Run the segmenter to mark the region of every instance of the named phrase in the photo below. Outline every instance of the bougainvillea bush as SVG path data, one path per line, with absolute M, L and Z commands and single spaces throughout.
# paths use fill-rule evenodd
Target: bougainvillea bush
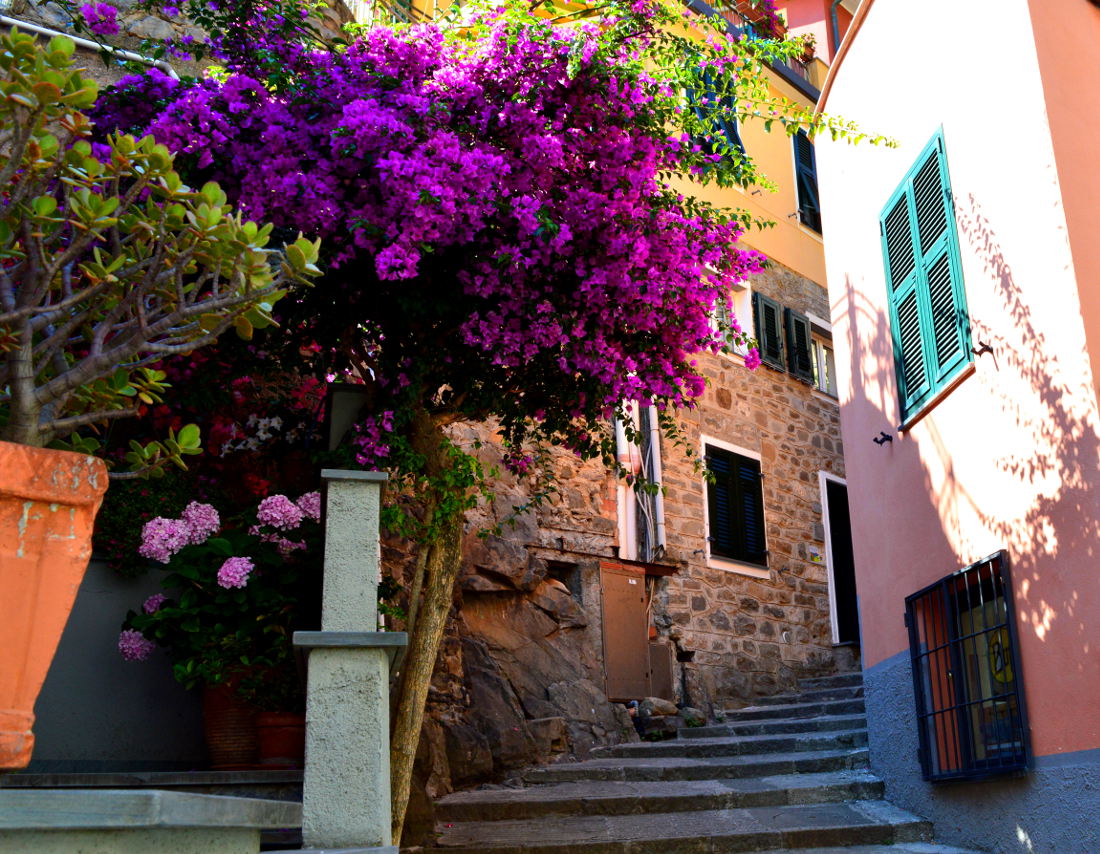
M 300 17 L 279 6 L 221 1 L 193 11 L 213 20 L 207 50 L 222 66 L 206 79 L 177 81 L 155 71 L 125 79 L 95 116 L 101 130 L 146 131 L 175 151 L 191 180 L 216 179 L 247 214 L 323 237 L 328 271 L 323 284 L 278 306 L 289 346 L 321 346 L 335 368 L 361 382 L 369 403 L 357 450 L 360 464 L 390 470 L 395 494 L 415 495 L 417 512 L 384 520 L 421 543 L 409 599 L 410 648 L 402 670 L 392 744 L 395 838 L 399 836 L 428 685 L 457 575 L 463 515 L 478 497 L 483 474 L 471 453 L 451 442 L 446 427 L 459 420 L 496 419 L 507 448 L 506 465 L 524 474 L 538 445 L 559 444 L 616 466 L 611 421 L 639 404 L 658 406 L 665 430 L 676 436 L 672 409 L 692 405 L 706 386 L 694 355 L 726 346 L 731 329 L 716 329 L 711 317 L 733 283 L 758 270 L 763 258 L 737 244 L 746 218 L 695 199 L 692 182 L 745 185 L 765 181 L 719 130 L 731 112 L 794 129 L 826 126 L 837 135 L 854 132 L 773 98 L 761 62 L 799 49 L 735 37 L 658 0 L 570 5 L 513 3 L 488 10 L 467 4 L 446 23 L 371 28 L 350 45 L 327 50 L 299 31 Z M 708 93 L 689 107 L 685 90 Z

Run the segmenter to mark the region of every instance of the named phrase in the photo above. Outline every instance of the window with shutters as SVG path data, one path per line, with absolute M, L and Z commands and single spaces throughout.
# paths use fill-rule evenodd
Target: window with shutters
M 786 370 L 786 346 L 784 334 L 784 316 L 782 307 L 775 301 L 759 293 L 753 293 L 754 331 L 762 363 L 781 370 Z
M 838 396 L 835 361 L 831 338 L 821 337 L 815 334 L 813 338 L 814 378 L 814 387 L 819 391 L 834 398 Z
M 719 95 L 718 84 L 712 70 L 704 68 L 700 75 L 701 89 L 687 88 L 686 95 L 688 104 L 692 106 L 698 120 L 707 130 L 696 140 L 707 154 L 726 154 L 735 149 L 744 155 L 745 149 L 739 134 L 739 130 L 735 112 L 736 100 L 732 95 Z
M 760 460 L 718 444 L 713 440 L 705 440 L 704 448 L 706 464 L 709 475 L 707 487 L 707 557 L 748 564 L 757 567 L 767 567 L 767 560 Z
M 789 372 L 797 378 L 807 383 L 814 383 L 814 373 L 811 326 L 808 317 L 788 307 L 784 309 L 787 352 L 787 361 Z
M 799 219 L 805 225 L 818 233 L 822 233 L 822 226 L 818 190 L 814 147 L 807 134 L 800 129 L 793 137 L 795 168 Z
M 735 317 L 739 326 L 747 332 L 752 332 L 752 291 L 749 282 L 739 282 L 731 288 L 729 306 L 721 301 L 717 302 L 714 319 L 717 331 L 726 330 L 725 338 L 726 346 L 724 352 L 728 355 L 746 356 L 749 345 L 739 340 L 737 336 L 729 332 Z M 732 318 L 730 313 L 732 308 Z
M 886 205 L 879 220 L 890 306 L 894 356 L 902 420 L 908 419 L 958 375 L 973 358 L 957 234 L 942 130 L 936 134 Z
M 906 598 L 906 624 L 909 636 L 923 778 L 934 781 L 981 777 L 1022 771 L 1028 767 L 1030 751 L 1011 581 L 1009 575 L 1007 552 L 1001 551 L 965 568 Z

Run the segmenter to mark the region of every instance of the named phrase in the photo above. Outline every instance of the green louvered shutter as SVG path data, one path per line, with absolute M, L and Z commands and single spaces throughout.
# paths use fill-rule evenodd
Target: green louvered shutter
M 959 259 L 959 252 L 942 136 L 937 134 L 885 207 L 880 224 L 887 284 L 889 293 L 895 362 L 903 420 L 913 414 L 971 359 L 969 325 Z
M 800 129 L 793 137 L 795 159 L 796 179 L 800 222 L 820 234 L 822 229 L 814 147 L 807 134 Z
M 788 308 L 784 308 L 788 364 L 790 373 L 802 380 L 812 384 L 814 380 L 811 329 L 809 319 L 805 316 Z
M 763 566 L 767 565 L 767 558 L 762 497 L 762 481 L 759 461 L 723 449 L 708 445 L 706 449 L 706 462 L 713 479 L 708 485 L 708 506 L 710 551 L 713 555 Z
M 761 359 L 764 363 L 781 370 L 785 370 L 782 309 L 775 301 L 758 293 L 753 293 L 753 309 L 755 334 Z

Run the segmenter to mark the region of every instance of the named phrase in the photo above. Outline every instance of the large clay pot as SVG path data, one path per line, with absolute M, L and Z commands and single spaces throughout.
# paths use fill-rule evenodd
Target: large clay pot
M 259 753 L 258 757 L 260 766 L 272 768 L 302 768 L 304 764 L 305 742 L 305 718 L 303 714 L 271 712 L 261 712 L 257 718 L 256 723 Z
M 24 768 L 30 760 L 33 749 L 34 706 L 65 626 L 90 557 L 93 524 L 109 480 L 103 461 L 85 455 L 0 442 L 0 771 Z

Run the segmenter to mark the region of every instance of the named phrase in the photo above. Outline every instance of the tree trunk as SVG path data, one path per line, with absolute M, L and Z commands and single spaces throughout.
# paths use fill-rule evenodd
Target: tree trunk
M 399 845 L 410 792 L 413 768 L 424 717 L 426 701 L 436 660 L 453 599 L 453 588 L 459 574 L 464 513 L 440 514 L 437 496 L 432 496 L 429 488 L 426 511 L 438 526 L 436 537 L 420 546 L 427 551 L 424 570 L 423 597 L 418 609 L 416 624 L 402 668 L 391 741 L 392 838 L 394 845 Z M 435 481 L 452 465 L 446 450 L 447 439 L 425 413 L 414 429 L 412 439 L 414 448 L 425 456 L 427 475 Z

